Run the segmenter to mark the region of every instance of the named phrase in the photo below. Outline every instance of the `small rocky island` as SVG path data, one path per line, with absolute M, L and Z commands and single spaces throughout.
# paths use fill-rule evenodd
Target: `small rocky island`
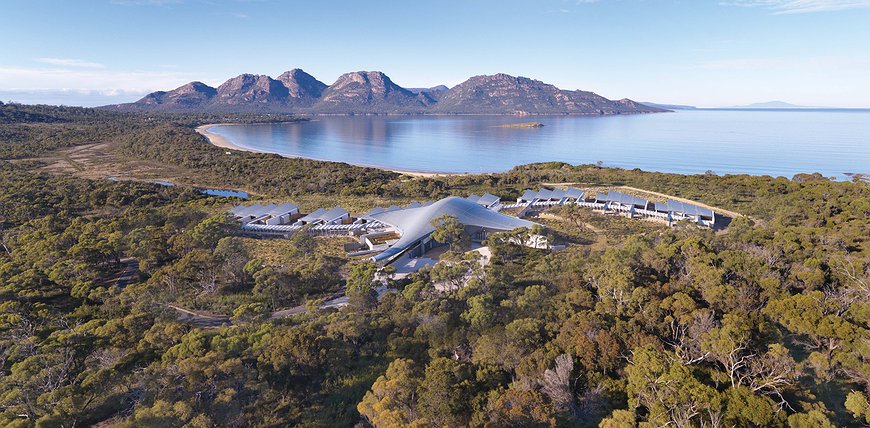
M 539 122 L 524 122 L 522 123 L 506 124 L 498 125 L 498 127 L 505 128 L 539 128 L 544 127 L 544 124 Z
M 540 122 L 525 122 L 521 123 L 507 123 L 503 125 L 498 125 L 499 128 L 543 128 L 544 124 Z

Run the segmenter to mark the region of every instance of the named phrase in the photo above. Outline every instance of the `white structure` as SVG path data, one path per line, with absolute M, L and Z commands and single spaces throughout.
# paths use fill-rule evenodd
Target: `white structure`
M 470 195 L 466 198 L 470 201 L 478 204 L 486 208 L 498 211 L 500 206 L 501 201 L 500 197 L 487 193 L 483 193 L 485 194 L 481 196 L 473 195 L 475 194 Z
M 656 202 L 613 190 L 591 194 L 587 194 L 577 188 L 569 188 L 565 190 L 556 189 L 552 190 L 543 188 L 538 191 L 526 190 L 517 200 L 515 204 L 504 205 L 503 208 L 523 208 L 517 216 L 522 217 L 536 208 L 572 204 L 601 210 L 607 212 L 624 213 L 631 217 L 635 215 L 648 218 L 657 218 L 671 223 L 675 221 L 689 220 L 706 227 L 714 227 L 716 219 L 714 211 L 694 204 L 667 199 L 665 203 Z
M 401 207 L 397 205 L 392 205 L 386 208 L 381 207 L 377 206 L 373 208 L 365 214 L 360 217 L 363 220 L 369 222 L 377 222 L 377 220 L 373 217 L 377 214 L 399 210 L 404 209 L 417 208 L 431 205 L 434 201 L 428 201 L 422 202 L 414 201 L 404 207 Z
M 714 211 L 691 204 L 669 199 L 664 203 L 655 203 L 654 206 L 655 211 L 661 213 L 668 213 L 668 221 L 674 221 L 689 220 L 697 223 L 703 226 L 713 227 L 716 220 L 716 216 Z
M 537 192 L 532 190 L 526 190 L 521 197 L 518 198 L 515 206 L 524 205 L 533 205 L 537 206 L 548 205 L 562 205 L 566 203 L 575 203 L 583 200 L 584 192 L 580 190 L 572 187 L 565 190 L 559 189 L 550 190 L 545 188 L 540 188 Z
M 611 191 L 596 193 L 595 202 L 606 204 L 606 209 L 611 209 L 621 211 L 630 211 L 631 209 L 640 210 L 653 210 L 653 204 L 647 200 L 620 192 L 611 190 Z
M 265 205 L 257 204 L 250 206 L 237 206 L 231 209 L 230 213 L 241 223 L 241 228 L 243 232 L 259 235 L 266 235 L 286 237 L 308 225 L 311 232 L 324 235 L 359 234 L 364 228 L 374 229 L 384 226 L 379 224 L 366 224 L 362 221 L 351 222 L 349 212 L 339 207 L 328 210 L 320 209 L 303 217 L 299 212 L 299 208 L 294 204 L 288 202 L 280 205 L 273 204 Z
M 421 256 L 427 251 L 439 245 L 430 235 L 436 229 L 432 224 L 433 220 L 445 215 L 454 216 L 463 225 L 473 241 L 483 241 L 490 232 L 508 231 L 523 227 L 531 229 L 536 223 L 498 213 L 468 199 L 457 197 L 448 197 L 427 205 L 414 208 L 408 208 L 381 212 L 370 216 L 373 220 L 392 227 L 399 237 L 382 252 L 372 257 L 373 261 L 390 263 L 405 253 L 409 253 L 413 256 Z
M 327 210 L 321 208 L 298 219 L 295 224 L 300 226 L 309 224 L 316 225 L 334 225 L 343 223 L 345 220 L 349 220 L 350 216 L 348 211 L 340 207 L 336 207 L 331 209 Z
M 239 205 L 231 209 L 230 213 L 236 217 L 242 224 L 261 224 L 276 225 L 289 224 L 294 217 L 299 214 L 299 209 L 295 204 L 288 202 L 280 205 L 272 204 L 265 205 L 257 204 L 250 206 Z

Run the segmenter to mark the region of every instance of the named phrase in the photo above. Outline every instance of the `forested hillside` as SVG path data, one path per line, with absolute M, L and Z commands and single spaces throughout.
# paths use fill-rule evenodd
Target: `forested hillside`
M 213 427 L 459 426 L 694 427 L 757 426 L 808 427 L 867 426 L 870 422 L 870 187 L 867 183 L 832 182 L 820 177 L 685 176 L 553 163 L 522 166 L 503 174 L 420 179 L 368 168 L 251 153 L 233 153 L 209 145 L 192 128 L 207 122 L 290 120 L 284 116 L 139 116 L 84 109 L 0 105 L 0 425 L 16 427 Z M 302 234 L 285 241 L 242 238 L 224 212 L 239 200 L 205 196 L 184 183 L 171 187 L 135 181 L 92 180 L 44 172 L 43 157 L 69 146 L 95 142 L 109 143 L 115 155 L 184 169 L 198 182 L 250 189 L 263 201 L 314 198 L 371 207 L 373 200 L 396 202 L 486 191 L 508 198 L 540 183 L 573 182 L 594 185 L 626 185 L 690 198 L 742 213 L 726 230 L 715 232 L 685 224 L 672 228 L 569 208 L 540 219 L 567 248 L 552 252 L 492 242 L 493 257 L 483 279 L 446 293 L 433 288 L 433 280 L 451 274 L 432 268 L 390 285 L 397 290 L 376 299 L 372 285 L 373 266 L 341 252 L 342 238 L 315 238 Z M 174 305 L 229 319 L 223 326 L 201 327 L 180 317 Z M 343 309 L 319 309 L 310 303 L 346 289 L 351 303 Z M 272 311 L 308 304 L 308 311 L 286 318 L 271 318 Z

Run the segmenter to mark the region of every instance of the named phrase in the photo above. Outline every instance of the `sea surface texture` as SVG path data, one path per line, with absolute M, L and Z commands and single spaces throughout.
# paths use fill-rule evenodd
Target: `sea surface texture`
M 214 126 L 210 130 L 238 146 L 259 151 L 407 171 L 463 173 L 500 172 L 522 164 L 547 161 L 561 161 L 573 164 L 595 164 L 632 169 L 692 174 L 704 173 L 769 175 L 791 177 L 795 174 L 817 172 L 841 180 L 848 179 L 847 173 L 870 173 L 870 111 L 820 110 L 781 111 L 735 110 L 693 110 L 656 114 L 592 117 L 422 116 L 378 116 L 314 117 L 311 122 L 290 124 Z M 543 127 L 532 128 L 499 126 L 530 121 L 541 122 Z

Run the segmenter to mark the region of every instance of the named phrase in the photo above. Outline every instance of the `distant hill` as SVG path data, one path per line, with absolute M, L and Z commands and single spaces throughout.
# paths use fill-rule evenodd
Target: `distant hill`
M 277 80 L 284 84 L 288 89 L 290 97 L 294 98 L 296 104 L 301 105 L 311 105 L 319 99 L 324 90 L 329 86 L 300 69 L 293 69 L 280 75 Z
M 428 88 L 402 88 L 381 71 L 360 71 L 343 74 L 331 85 L 327 85 L 300 69 L 294 69 L 281 74 L 276 80 L 266 75 L 243 74 L 230 79 L 216 88 L 197 82 L 192 82 L 170 91 L 154 92 L 133 103 L 110 105 L 102 108 L 119 111 L 192 112 L 264 112 L 310 114 L 489 114 L 534 115 L 544 114 L 597 115 L 629 114 L 663 112 L 668 109 L 641 104 L 628 99 L 610 100 L 592 92 L 576 90 L 564 90 L 537 80 L 503 74 L 473 77 L 452 88 L 441 85 Z
M 797 105 L 781 101 L 771 101 L 767 102 L 763 102 L 731 107 L 730 108 L 760 109 L 790 109 L 813 108 L 820 108 L 818 107 L 814 107 Z
M 414 93 L 396 84 L 382 72 L 365 72 L 361 71 L 343 74 L 330 86 L 323 93 L 319 101 L 314 105 L 312 110 L 319 113 L 424 113 L 435 101 L 424 93 Z
M 405 88 L 408 90 L 415 93 L 422 93 L 420 92 L 430 93 L 450 90 L 447 86 L 443 85 L 438 85 L 433 87 L 427 88 Z
M 200 82 L 192 82 L 170 91 L 159 91 L 147 95 L 136 103 L 138 108 L 146 110 L 156 110 L 177 111 L 193 109 L 198 109 L 202 106 L 209 104 L 217 93 L 217 90 Z
M 217 88 L 217 95 L 212 99 L 212 103 L 227 106 L 231 106 L 240 110 L 257 110 L 257 106 L 290 102 L 289 91 L 284 84 L 265 75 L 242 74 L 227 81 Z
M 688 105 L 668 104 L 656 103 L 645 101 L 641 101 L 642 104 L 647 106 L 656 107 L 669 110 L 694 110 L 698 107 Z
M 476 76 L 452 88 L 440 97 L 437 105 L 432 110 L 436 112 L 450 114 L 616 114 L 664 111 L 664 110 L 646 106 L 627 99 L 612 101 L 591 92 L 563 90 L 549 84 L 523 77 L 516 77 L 504 74 Z

